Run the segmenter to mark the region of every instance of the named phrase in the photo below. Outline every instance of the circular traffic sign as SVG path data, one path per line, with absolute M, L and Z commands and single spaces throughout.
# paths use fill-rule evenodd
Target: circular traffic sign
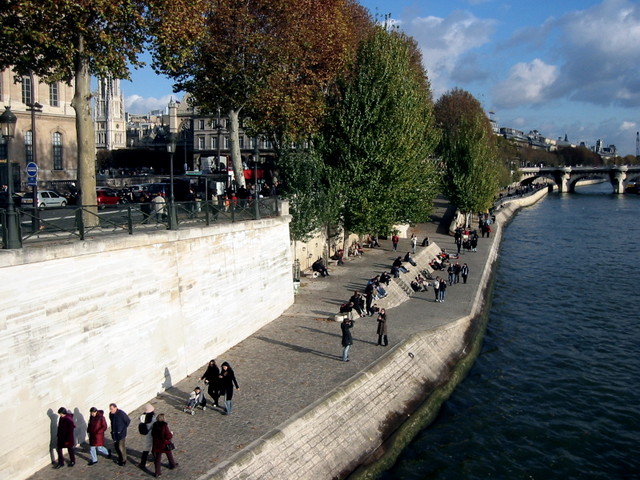
M 38 170 L 37 164 L 33 162 L 29 162 L 26 167 L 26 172 L 28 176 L 32 176 L 33 177 L 37 176 Z

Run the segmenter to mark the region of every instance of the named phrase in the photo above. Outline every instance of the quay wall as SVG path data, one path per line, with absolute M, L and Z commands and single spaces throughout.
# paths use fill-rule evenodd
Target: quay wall
M 200 476 L 197 480 L 264 479 L 299 478 L 332 479 L 345 477 L 385 449 L 385 443 L 405 424 L 410 423 L 413 412 L 430 399 L 434 399 L 436 412 L 447 396 L 437 395 L 445 386 L 450 390 L 465 377 L 459 371 L 472 363 L 476 351 L 472 346 L 479 343 L 485 330 L 479 324 L 485 311 L 485 300 L 491 285 L 494 264 L 497 258 L 504 227 L 518 209 L 535 203 L 549 193 L 546 188 L 527 197 L 515 199 L 502 205 L 496 212 L 497 227 L 494 234 L 495 238 L 483 269 L 470 312 L 465 316 L 440 327 L 413 335 L 336 389 L 245 448 L 227 461 Z
M 24 479 L 52 461 L 50 441 L 58 419 L 57 409 L 63 406 L 85 416 L 91 406 L 105 409 L 113 401 L 126 411 L 139 407 L 141 399 L 152 398 L 282 314 L 293 302 L 292 264 L 289 233 L 289 215 L 275 218 L 174 231 L 157 231 L 149 234 L 115 235 L 107 238 L 32 246 L 19 250 L 0 251 L 0 278 L 2 293 L 0 300 L 0 409 L 3 413 L 1 444 L 0 478 Z

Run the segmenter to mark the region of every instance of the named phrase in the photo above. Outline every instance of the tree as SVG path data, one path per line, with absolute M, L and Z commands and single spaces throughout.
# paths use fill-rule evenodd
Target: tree
M 141 0 L 8 0 L 0 10 L 0 41 L 3 46 L 0 56 L 0 67 L 5 68 L 11 66 L 17 75 L 26 75 L 32 72 L 49 82 L 62 81 L 70 83 L 75 80 L 75 92 L 72 105 L 76 112 L 76 121 L 78 153 L 78 180 L 82 205 L 96 205 L 95 152 L 94 130 L 90 110 L 90 80 L 92 75 L 128 78 L 128 64 L 139 65 L 137 55 L 141 52 L 146 34 L 144 16 L 146 5 L 150 2 Z M 95 223 L 98 218 L 90 214 L 85 216 L 86 222 Z
M 340 81 L 330 104 L 328 116 L 320 138 L 316 142 L 330 170 L 328 181 L 333 194 L 340 199 L 340 218 L 346 231 L 360 234 L 373 233 L 388 233 L 394 223 L 427 220 L 437 188 L 436 166 L 430 157 L 437 140 L 429 85 L 415 42 L 405 35 L 378 25 L 361 45 L 352 68 Z
M 501 185 L 501 179 L 505 178 L 503 171 L 506 167 L 499 160 L 491 125 L 480 104 L 470 93 L 457 88 L 445 94 L 437 101 L 434 109 L 436 117 L 442 131 L 442 136 L 437 150 L 444 164 L 443 182 L 444 192 L 453 204 L 466 214 L 489 209 Z
M 240 114 L 253 118 L 253 133 L 269 133 L 272 138 L 288 139 L 311 131 L 317 118 L 322 115 L 322 93 L 345 62 L 347 48 L 353 35 L 350 23 L 354 9 L 351 0 L 330 0 L 322 3 L 309 0 L 198 0 L 201 11 L 187 20 L 189 31 L 193 33 L 185 43 L 183 35 L 174 33 L 186 25 L 165 14 L 161 8 L 155 16 L 154 34 L 155 68 L 176 80 L 175 90 L 189 91 L 201 112 L 213 114 L 219 106 L 227 113 L 230 123 L 230 142 L 234 174 L 238 183 L 244 184 L 238 137 Z

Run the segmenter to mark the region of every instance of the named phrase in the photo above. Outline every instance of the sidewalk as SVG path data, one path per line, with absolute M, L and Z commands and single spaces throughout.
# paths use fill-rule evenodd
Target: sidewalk
M 183 413 L 182 408 L 191 390 L 197 385 L 203 386 L 199 379 L 207 365 L 149 402 L 154 405 L 156 413 L 165 413 L 177 448 L 173 453 L 180 466 L 172 472 L 163 466 L 163 479 L 192 479 L 204 474 L 289 418 L 383 356 L 389 348 L 401 342 L 413 333 L 433 328 L 467 315 L 471 308 L 481 272 L 493 237 L 489 239 L 479 238 L 478 252 L 461 255 L 460 262 L 469 264 L 470 274 L 468 283 L 449 286 L 445 303 L 435 303 L 433 290 L 414 294 L 409 301 L 388 311 L 388 328 L 390 347 L 377 347 L 376 316 L 357 319 L 353 330 L 354 340 L 348 364 L 341 361 L 341 335 L 339 323 L 327 320 L 334 315 L 355 289 L 362 291 L 368 279 L 390 268 L 393 259 L 410 251 L 409 239 L 402 239 L 397 253 L 392 251 L 390 240 L 381 241 L 382 248 L 365 249 L 365 254 L 349 261 L 343 266 L 331 266 L 329 278 L 304 278 L 294 304 L 281 316 L 216 359 L 218 364 L 228 360 L 236 374 L 241 389 L 234 394 L 233 415 L 225 416 L 218 410 L 197 411 L 194 417 Z M 149 462 L 147 472 L 135 467 L 140 459 L 142 442 L 137 430 L 138 417 L 143 412 L 141 404 L 135 411 L 127 411 L 132 420 L 127 441 L 129 460 L 124 468 L 101 456 L 95 466 L 87 467 L 88 452 L 78 448 L 76 454 L 77 458 L 75 467 L 54 470 L 49 465 L 35 474 L 30 479 L 132 479 L 152 477 L 153 465 Z M 453 238 L 438 225 L 447 212 L 447 203 L 437 200 L 433 221 L 414 228 L 420 242 L 426 236 L 449 252 L 456 252 Z M 107 411 L 107 401 L 98 407 Z M 413 278 L 415 269 L 406 276 Z M 90 413 L 82 412 L 87 420 Z

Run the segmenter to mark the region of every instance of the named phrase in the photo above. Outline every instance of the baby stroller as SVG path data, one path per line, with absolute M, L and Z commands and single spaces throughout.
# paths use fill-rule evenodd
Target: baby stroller
M 183 412 L 188 413 L 195 416 L 195 409 L 199 407 L 204 411 L 206 408 L 206 404 L 207 402 L 203 392 L 201 391 L 200 387 L 196 387 L 190 394 L 189 400 L 183 409 Z

